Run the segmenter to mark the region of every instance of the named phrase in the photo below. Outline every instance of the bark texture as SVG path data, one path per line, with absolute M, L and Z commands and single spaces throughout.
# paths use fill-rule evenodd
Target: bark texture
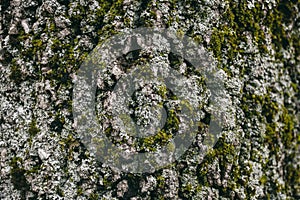
M 300 120 L 299 116 L 300 104 L 300 43 L 299 39 L 300 25 L 300 0 L 226 0 L 189 0 L 185 1 L 173 0 L 119 0 L 115 1 L 97 0 L 10 0 L 1 0 L 0 49 L 0 171 L 0 199 L 176 199 L 300 199 Z M 204 157 L 198 153 L 201 147 L 200 132 L 193 144 L 183 157 L 170 165 L 152 173 L 134 174 L 115 171 L 99 162 L 90 154 L 80 140 L 74 128 L 72 105 L 73 78 L 81 63 L 96 46 L 107 38 L 125 29 L 139 27 L 158 27 L 169 28 L 192 38 L 207 49 L 217 61 L 217 66 L 221 70 L 227 96 L 231 106 L 220 137 L 215 146 Z M 170 59 L 162 62 L 170 64 L 176 62 L 166 55 L 161 55 L 161 59 Z M 203 120 L 202 132 L 207 131 L 207 122 Z

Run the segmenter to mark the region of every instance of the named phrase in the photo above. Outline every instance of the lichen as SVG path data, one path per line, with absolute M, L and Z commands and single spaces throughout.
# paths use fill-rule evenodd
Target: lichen
M 209 188 L 221 197 L 231 199 L 254 199 L 259 198 L 274 199 L 283 194 L 288 198 L 298 198 L 300 181 L 298 154 L 300 141 L 299 131 L 299 119 L 296 119 L 295 103 L 299 98 L 299 77 L 296 69 L 299 64 L 300 44 L 297 26 L 299 4 L 298 0 L 255 1 L 251 9 L 248 1 L 223 1 L 221 5 L 215 6 L 215 1 L 170 1 L 166 2 L 142 1 L 133 19 L 123 8 L 125 2 L 98 0 L 99 7 L 94 10 L 89 8 L 90 3 L 58 1 L 57 4 L 64 5 L 68 10 L 71 6 L 74 14 L 61 14 L 70 20 L 71 24 L 67 29 L 71 33 L 63 37 L 58 36 L 62 30 L 55 22 L 55 14 L 43 11 L 42 21 L 36 30 L 25 33 L 20 25 L 17 35 L 9 35 L 10 50 L 5 49 L 3 63 L 9 65 L 9 78 L 18 88 L 24 82 L 44 82 L 49 79 L 54 90 L 72 90 L 71 74 L 75 73 L 92 48 L 125 27 L 153 26 L 158 18 L 157 11 L 165 11 L 166 5 L 169 11 L 163 12 L 162 20 L 165 26 L 175 28 L 179 35 L 187 34 L 200 44 L 211 50 L 218 62 L 218 66 L 231 78 L 240 78 L 245 87 L 240 90 L 240 96 L 231 95 L 232 100 L 240 104 L 234 106 L 239 114 L 240 108 L 242 113 L 239 117 L 236 125 L 244 135 L 238 138 L 240 144 L 232 144 L 222 136 L 217 143 L 199 163 L 187 157 L 175 163 L 180 171 L 179 164 L 187 162 L 186 168 L 197 168 L 197 172 L 184 171 L 178 177 L 180 182 L 179 196 L 189 199 Z M 73 118 L 64 113 L 72 111 L 72 102 L 70 94 L 67 100 L 53 102 L 53 111 L 48 122 L 38 116 L 31 121 L 28 128 L 29 144 L 48 123 L 52 137 L 59 136 L 61 151 L 67 153 L 61 171 L 68 171 L 67 179 L 74 181 L 67 168 L 74 165 L 74 151 L 81 145 L 71 130 L 65 138 L 65 129 L 70 127 Z M 292 82 L 287 86 L 293 91 L 274 91 L 270 86 L 264 94 L 255 94 L 245 86 L 252 84 L 251 75 L 255 66 L 264 64 L 253 62 L 254 58 L 265 59 L 274 60 L 273 65 L 282 64 L 281 68 L 277 70 L 281 75 L 287 73 Z M 168 113 L 166 127 L 153 136 L 145 138 L 139 144 L 143 150 L 153 151 L 158 147 L 166 144 L 177 130 L 180 121 L 176 110 Z M 11 181 L 15 189 L 19 190 L 23 199 L 30 186 L 26 179 L 27 175 L 40 173 L 40 165 L 33 166 L 29 171 L 23 168 L 23 159 L 14 156 L 10 163 Z M 221 18 L 219 22 L 213 22 L 206 33 L 194 29 L 195 18 L 201 18 L 201 23 L 213 16 L 208 16 L 206 12 L 197 13 L 201 7 L 214 10 Z M 149 193 L 157 199 L 164 199 L 168 184 L 163 176 L 156 175 L 158 186 Z M 38 2 L 36 6 L 27 8 L 22 12 L 22 19 L 31 18 L 30 24 L 37 22 L 30 15 L 34 16 L 37 6 L 41 10 L 42 3 Z M 105 186 L 99 190 L 114 194 L 115 182 L 106 176 L 103 181 Z M 166 87 L 160 87 L 157 92 L 161 97 L 176 100 L 176 96 L 170 96 Z M 182 181 L 185 176 L 197 176 L 196 189 L 192 183 L 183 185 Z M 42 64 L 41 60 L 49 44 L 54 54 L 49 54 L 47 64 Z M 253 178 L 256 172 L 251 163 L 259 163 L 262 167 L 262 173 Z M 13 16 L 4 17 L 8 28 L 4 25 L 4 35 L 8 33 L 9 23 L 15 20 Z M 85 47 L 78 36 L 90 38 L 93 46 Z M 175 68 L 182 64 L 181 60 L 170 56 L 170 64 Z M 4 15 L 12 10 L 10 3 L 6 0 L 3 5 Z M 57 187 L 56 194 L 70 198 L 63 191 L 65 187 Z M 83 188 L 76 183 L 74 193 L 82 196 Z M 273 170 L 283 178 L 284 184 L 274 178 Z M 201 134 L 209 123 L 209 116 L 202 127 L 198 126 Z M 99 199 L 102 194 L 92 193 L 89 199 Z M 132 196 L 138 195 L 139 189 L 131 186 Z M 262 189 L 264 194 L 258 197 L 254 187 Z M 273 98 L 274 94 L 284 98 L 284 103 Z M 219 173 L 220 177 L 213 180 L 211 172 Z M 238 62 L 241 57 L 247 59 L 247 65 Z M 262 185 L 253 187 L 253 179 Z M 95 30 L 90 32 L 88 26 L 83 27 L 84 22 Z M 106 130 L 107 136 L 113 130 L 109 126 Z M 50 181 L 49 175 L 42 175 L 44 180 Z M 291 96 L 293 105 L 285 100 Z M 267 82 L 263 77 L 254 79 Z M 199 151 L 193 145 L 190 150 Z M 46 74 L 41 70 L 49 68 Z M 35 94 L 30 97 L 37 101 Z M 138 175 L 139 179 L 148 175 Z M 39 198 L 49 198 L 45 194 Z M 172 150 L 175 146 L 167 146 Z M 130 183 L 139 185 L 137 181 Z M 10 120 L 0 120 L 4 123 Z M 149 194 L 144 192 L 144 198 Z M 26 149 L 27 156 L 30 150 Z M 188 77 L 189 73 L 183 74 Z

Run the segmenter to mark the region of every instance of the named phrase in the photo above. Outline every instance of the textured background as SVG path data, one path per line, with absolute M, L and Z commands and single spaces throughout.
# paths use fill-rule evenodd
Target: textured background
M 111 2 L 103 0 L 88 1 L 78 0 L 71 1 L 57 0 L 1 0 L 0 49 L 0 160 L 0 199 L 219 199 L 300 199 L 300 138 L 299 134 L 300 86 L 300 44 L 299 37 L 300 19 L 300 0 L 235 0 L 229 1 L 209 0 L 191 0 L 187 1 L 171 0 L 150 0 L 140 1 L 128 0 Z M 185 34 L 203 45 L 218 60 L 218 66 L 224 73 L 225 88 L 232 105 L 230 114 L 234 116 L 223 129 L 223 135 L 212 150 L 203 158 L 199 153 L 199 140 L 195 141 L 190 149 L 182 159 L 164 168 L 148 174 L 134 174 L 117 172 L 98 162 L 92 157 L 78 138 L 73 126 L 72 109 L 72 78 L 83 60 L 94 47 L 108 37 L 126 28 L 145 27 L 169 27 L 181 34 Z

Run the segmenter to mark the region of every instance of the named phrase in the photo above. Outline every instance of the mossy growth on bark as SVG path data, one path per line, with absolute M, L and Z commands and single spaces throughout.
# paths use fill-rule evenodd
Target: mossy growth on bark
M 270 87 L 265 94 L 254 94 L 242 88 L 240 92 L 241 97 L 239 106 L 244 114 L 245 119 L 241 119 L 241 129 L 246 134 L 237 139 L 243 144 L 241 150 L 221 137 L 217 143 L 208 153 L 200 163 L 175 163 L 179 165 L 196 167 L 196 172 L 185 172 L 177 167 L 179 174 L 179 196 L 184 199 L 191 199 L 205 187 L 218 190 L 219 198 L 243 199 L 237 193 L 238 189 L 245 188 L 245 199 L 254 199 L 255 192 L 250 182 L 251 177 L 255 171 L 254 163 L 262 164 L 262 175 L 257 179 L 264 193 L 260 198 L 269 199 L 275 198 L 279 194 L 286 194 L 287 198 L 299 198 L 300 190 L 300 173 L 299 164 L 295 163 L 299 151 L 300 137 L 298 133 L 299 125 L 293 111 L 294 107 L 287 102 L 282 104 L 274 100 L 272 95 L 282 93 Z M 275 0 L 276 4 L 270 9 L 264 9 L 269 6 L 270 1 L 255 1 L 253 7 L 249 8 L 249 1 L 244 0 L 236 1 L 225 1 L 225 10 L 220 9 L 220 22 L 212 28 L 209 43 L 205 39 L 206 33 L 193 33 L 193 25 L 185 33 L 179 23 L 183 16 L 185 21 L 199 15 L 192 16 L 203 5 L 208 6 L 207 1 L 187 1 L 183 2 L 170 0 L 167 4 L 171 14 L 172 9 L 190 7 L 181 14 L 166 16 L 162 16 L 161 23 L 169 28 L 177 22 L 176 31 L 180 34 L 192 35 L 195 41 L 212 51 L 219 64 L 219 67 L 227 73 L 228 77 L 233 77 L 235 69 L 239 69 L 241 79 L 250 73 L 253 66 L 248 66 L 236 64 L 235 60 L 240 54 L 250 60 L 257 55 L 275 58 L 275 63 L 282 63 L 284 72 L 288 72 L 292 80 L 291 87 L 299 101 L 299 82 L 296 68 L 299 64 L 300 47 L 299 34 L 299 0 Z M 31 32 L 26 33 L 21 29 L 17 35 L 10 35 L 10 44 L 19 51 L 18 55 L 4 51 L 4 63 L 9 65 L 10 69 L 9 79 L 18 86 L 25 81 L 39 81 L 50 80 L 55 90 L 62 88 L 68 89 L 72 88 L 72 80 L 70 74 L 75 72 L 91 50 L 95 46 L 119 31 L 120 27 L 116 28 L 118 23 L 123 23 L 125 27 L 153 26 L 154 22 L 159 19 L 158 6 L 164 2 L 142 1 L 140 10 L 136 11 L 137 21 L 131 19 L 123 8 L 124 1 L 113 1 L 98 0 L 100 7 L 95 10 L 89 9 L 89 5 L 77 2 L 73 15 L 65 15 L 71 22 L 69 40 L 64 40 L 57 35 L 62 29 L 55 24 L 54 16 L 48 13 L 42 13 L 43 17 L 47 17 L 46 22 L 42 26 L 42 31 L 38 33 Z M 23 159 L 14 156 L 10 163 L 11 171 L 11 181 L 15 189 L 21 191 L 23 199 L 30 186 L 26 179 L 26 174 L 39 173 L 39 166 L 34 167 L 30 170 L 26 171 L 22 166 Z M 66 100 L 55 106 L 55 114 L 50 122 L 50 131 L 62 135 L 64 127 L 68 125 L 69 121 L 60 111 L 67 107 L 70 113 L 72 100 Z M 82 147 L 80 143 L 75 137 L 75 133 L 71 133 L 64 138 L 59 138 L 59 143 L 62 151 L 66 153 L 66 163 L 74 159 L 73 153 Z M 168 131 L 162 130 L 156 135 L 145 139 L 142 143 L 142 149 L 155 150 L 156 144 L 163 145 L 173 136 Z M 149 193 L 157 199 L 164 199 L 164 189 L 168 184 L 165 177 L 159 172 L 154 173 L 157 183 L 157 187 Z M 132 180 L 127 197 L 136 195 L 140 192 L 139 182 L 145 175 L 137 175 L 138 178 L 129 176 L 126 178 Z M 40 133 L 40 119 L 36 118 L 31 121 L 28 128 L 28 133 L 31 139 Z M 272 161 L 277 161 L 283 163 L 281 176 L 285 185 L 274 179 Z M 227 183 L 217 183 L 212 180 L 211 167 L 217 161 L 221 176 L 220 180 L 227 180 Z M 258 150 L 252 149 L 247 153 L 248 147 L 254 146 L 252 139 L 259 142 L 260 147 L 265 145 L 269 158 L 265 160 Z M 40 59 L 46 47 L 47 41 L 51 43 L 50 48 L 55 54 L 50 56 L 47 64 L 41 64 Z M 166 129 L 177 129 L 179 122 L 175 112 L 170 112 Z M 96 18 L 89 21 L 89 25 L 95 28 L 94 33 L 88 32 L 87 28 L 81 26 L 87 15 L 96 12 Z M 103 188 L 99 187 L 102 192 L 112 190 L 117 186 L 111 178 L 105 177 Z M 79 35 L 86 35 L 91 38 L 93 47 L 81 47 Z M 261 133 L 253 138 L 250 127 L 257 122 L 263 125 Z M 198 185 L 194 187 L 192 183 L 183 184 L 182 178 L 186 176 L 194 176 Z M 251 41 L 257 49 L 256 53 L 245 48 L 245 44 Z M 178 66 L 182 63 L 171 55 L 169 60 L 172 66 Z M 166 97 L 169 92 L 165 88 L 161 87 L 158 92 L 162 97 Z M 99 199 L 102 193 L 94 192 L 89 195 L 89 199 Z M 30 65 L 33 70 L 29 74 L 23 62 L 33 61 Z M 294 58 L 286 58 L 284 52 L 293 49 Z M 82 196 L 84 192 L 81 185 L 76 187 L 77 196 Z M 68 8 L 71 7 L 71 3 L 66 1 L 57 1 Z M 60 196 L 65 196 L 63 189 L 58 188 L 56 193 Z M 9 8 L 9 2 L 5 0 L 2 10 Z M 42 40 L 41 33 L 49 37 L 49 41 Z M 148 15 L 141 15 L 143 11 L 149 9 Z M 208 18 L 207 13 L 200 13 L 201 17 Z M 288 98 L 291 93 L 286 93 L 281 95 Z M 109 127 L 106 131 L 107 135 L 112 131 Z M 68 173 L 67 164 L 63 170 Z M 80 159 L 88 157 L 80 155 Z M 192 12 L 186 14 L 187 10 Z M 172 168 L 169 166 L 164 169 Z

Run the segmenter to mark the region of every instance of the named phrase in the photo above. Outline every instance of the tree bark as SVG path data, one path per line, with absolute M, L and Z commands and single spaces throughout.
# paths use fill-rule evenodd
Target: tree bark
M 300 3 L 296 0 L 289 1 L 279 0 L 267 1 L 255 0 L 251 1 L 241 0 L 237 1 L 201 0 L 177 1 L 147 0 L 143 1 L 127 0 L 118 0 L 113 2 L 102 0 L 73 1 L 57 0 L 22 1 L 18 0 L 1 0 L 1 11 L 0 38 L 1 42 L 0 91 L 0 140 L 1 160 L 0 199 L 190 199 L 300 199 L 300 138 L 299 134 L 300 86 L 300 60 L 299 23 Z M 213 147 L 204 155 L 199 152 L 203 146 L 201 136 L 209 133 L 209 113 L 201 122 L 197 136 L 187 152 L 179 159 L 167 166 L 152 172 L 139 174 L 120 172 L 98 161 L 81 141 L 75 128 L 72 107 L 74 78 L 81 65 L 96 46 L 122 31 L 142 27 L 167 28 L 192 39 L 205 49 L 215 59 L 217 68 L 221 74 L 227 101 L 224 105 L 230 104 L 224 115 L 221 135 Z M 173 60 L 163 61 L 170 54 L 160 54 L 156 62 L 171 65 Z M 150 60 L 146 53 L 140 53 L 136 60 Z M 152 137 L 151 146 L 166 138 Z M 187 61 L 177 59 L 181 64 Z M 109 90 L 104 87 L 102 93 Z

